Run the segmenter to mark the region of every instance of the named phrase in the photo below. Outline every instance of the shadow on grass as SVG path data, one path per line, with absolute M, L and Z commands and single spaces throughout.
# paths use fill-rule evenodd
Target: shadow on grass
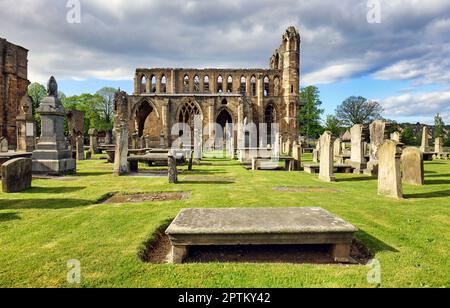
M 18 213 L 0 213 L 0 222 L 4 222 L 14 220 L 18 220 L 22 219 L 16 214 Z
M 406 194 L 405 193 L 404 198 L 409 199 L 418 199 L 435 198 L 450 197 L 450 190 L 442 190 L 444 191 L 439 191 L 423 193 L 415 194 Z
M 431 180 L 426 179 L 425 182 L 426 185 L 446 185 L 450 184 L 450 179 L 448 180 L 441 179 Z
M 372 177 L 359 177 L 343 178 L 339 178 L 341 177 L 337 178 L 337 182 L 354 182 L 369 181 L 373 181 L 377 180 L 376 178 Z
M 400 252 L 395 248 L 389 245 L 369 234 L 362 230 L 360 230 L 356 233 L 356 237 L 361 241 L 374 253 L 383 252 L 385 251 L 397 253 Z
M 31 199 L 19 200 L 0 200 L 0 210 L 23 209 L 65 209 L 70 208 L 81 207 L 91 205 L 95 203 L 95 202 L 89 200 L 79 199 Z
M 450 177 L 450 174 L 431 174 L 433 175 L 429 175 L 425 176 L 428 178 L 429 177 Z
M 216 181 L 210 180 L 212 181 L 198 180 L 199 181 L 191 180 L 185 180 L 183 181 L 179 181 L 179 184 L 184 184 L 189 185 L 193 184 L 212 185 L 218 185 L 233 184 L 236 182 L 232 181 Z
M 200 174 L 198 175 L 213 174 L 224 174 L 228 172 L 221 170 L 222 171 L 216 170 L 195 170 L 195 167 L 193 171 L 187 171 L 189 170 L 183 171 L 183 172 L 187 174 L 193 175 Z
M 81 177 L 96 176 L 111 175 L 113 174 L 112 170 L 111 172 L 102 171 L 100 172 L 77 172 L 76 177 Z
M 33 187 L 25 191 L 21 192 L 21 194 L 62 194 L 75 192 L 80 191 L 86 189 L 86 187 Z

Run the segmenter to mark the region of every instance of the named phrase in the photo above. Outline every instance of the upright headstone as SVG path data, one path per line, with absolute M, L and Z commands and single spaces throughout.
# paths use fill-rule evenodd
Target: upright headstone
M 35 147 L 35 135 L 36 127 L 34 119 L 32 113 L 32 103 L 31 98 L 26 94 L 22 99 L 20 105 L 20 114 L 16 117 L 17 135 L 17 152 L 30 152 L 34 151 Z
M 320 166 L 319 179 L 326 182 L 333 182 L 336 180 L 334 174 L 334 162 L 333 147 L 333 143 L 332 132 L 326 131 L 320 138 Z
M 95 128 L 91 128 L 88 133 L 89 134 L 90 142 L 90 151 L 92 155 L 95 154 L 99 154 L 98 145 L 98 133 L 96 129 Z
M 140 148 L 139 143 L 139 137 L 137 132 L 135 132 L 132 134 L 131 141 L 131 145 L 132 149 L 138 149 Z
M 64 134 L 64 122 L 66 113 L 58 96 L 58 87 L 55 78 L 51 77 L 48 83 L 47 92 L 48 96 L 43 99 L 37 111 L 41 119 L 41 135 L 32 156 L 33 160 L 33 173 L 43 174 L 60 175 L 68 174 L 76 172 L 76 161 L 72 157 L 72 153 L 69 149 Z
M 9 150 L 8 140 L 4 137 L 1 137 L 0 140 L 0 152 L 5 153 L 7 153 Z
M 140 149 L 145 149 L 146 147 L 145 135 L 144 137 L 143 135 L 140 139 Z
M 294 171 L 299 171 L 301 170 L 302 154 L 302 146 L 297 143 L 294 144 L 293 149 L 294 167 L 293 165 Z
M 128 155 L 128 97 L 126 92 L 120 91 L 116 92 L 114 99 L 116 113 L 115 128 L 115 134 L 116 138 L 115 147 L 114 174 L 116 176 L 121 176 L 129 172 Z
M 442 137 L 439 137 L 435 139 L 435 153 L 438 155 L 440 155 L 444 153 L 444 141 Z
M 168 172 L 169 184 L 178 184 L 178 176 L 176 159 L 173 154 L 169 154 L 168 161 Z
M 369 161 L 366 170 L 363 172 L 371 176 L 378 176 L 378 154 L 379 148 L 386 138 L 386 122 L 381 120 L 376 120 L 369 126 L 370 134 L 370 142 Z
M 424 185 L 424 166 L 423 153 L 417 148 L 412 147 L 404 148 L 401 158 L 401 164 L 402 176 L 403 182 L 409 184 L 413 185 L 420 186 Z
M 363 134 L 364 125 L 358 124 L 352 127 L 350 131 L 351 135 L 351 156 L 350 161 L 351 165 L 355 168 L 355 173 L 360 173 L 366 168 L 365 150 Z
M 160 137 L 160 141 L 159 145 L 161 148 L 165 148 L 166 146 L 166 144 L 164 132 L 161 132 Z
M 86 160 L 85 159 L 84 148 L 84 140 L 83 136 L 80 136 L 80 135 L 76 137 L 76 157 L 78 161 Z
M 67 122 L 69 131 L 69 135 L 72 137 L 70 141 L 73 148 L 75 149 L 77 146 L 77 140 L 78 136 L 81 136 L 84 140 L 84 134 L 85 112 L 74 109 L 72 109 L 68 111 L 67 116 Z
M 2 183 L 3 193 L 14 193 L 23 191 L 31 187 L 32 179 L 32 160 L 29 158 L 18 158 L 16 159 L 10 160 L 5 163 L 1 166 Z
M 314 163 L 318 163 L 320 161 L 320 157 L 321 149 L 320 138 L 317 142 L 316 147 L 313 151 L 313 161 Z
M 335 160 L 338 160 L 339 156 L 341 156 L 343 154 L 342 151 L 342 140 L 340 138 L 336 138 L 333 145 L 333 155 Z
M 422 137 L 421 148 L 420 148 L 422 152 L 426 153 L 429 152 L 429 130 L 427 126 L 424 126 L 423 128 Z
M 396 142 L 401 143 L 401 133 L 399 132 L 395 132 L 391 134 L 391 140 L 395 141 Z
M 403 191 L 401 175 L 401 170 L 400 157 L 401 151 L 399 147 L 398 148 L 398 143 L 391 140 L 386 140 L 379 149 L 379 163 L 378 186 L 378 194 L 399 199 L 403 198 Z
M 150 136 L 146 135 L 148 136 L 145 136 L 145 148 L 147 149 L 151 147 L 150 142 Z

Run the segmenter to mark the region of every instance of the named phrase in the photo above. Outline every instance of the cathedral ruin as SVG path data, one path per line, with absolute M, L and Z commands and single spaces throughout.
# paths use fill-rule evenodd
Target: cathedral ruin
M 268 140 L 274 140 L 270 127 L 273 123 L 279 124 L 282 142 L 295 141 L 298 137 L 297 120 L 298 100 L 300 85 L 300 35 L 294 27 L 289 27 L 282 37 L 282 43 L 270 58 L 268 69 L 190 69 L 156 68 L 150 69 L 138 68 L 135 75 L 133 95 L 129 95 L 129 127 L 130 135 L 147 138 L 150 146 L 159 146 L 163 144 L 169 147 L 177 136 L 173 136 L 171 130 L 173 125 L 177 123 L 186 123 L 193 127 L 194 116 L 200 116 L 204 128 L 209 124 L 216 123 L 225 128 L 226 124 L 267 123 L 268 133 Z M 203 134 L 203 140 L 214 138 L 215 131 L 211 128 L 208 135 Z
M 31 115 L 31 102 L 27 94 L 27 90 L 29 83 L 27 75 L 28 58 L 28 50 L 22 47 L 13 44 L 4 39 L 0 38 L 0 137 L 8 139 L 9 149 L 24 148 L 26 151 L 26 146 L 16 139 L 21 139 L 22 132 L 18 121 L 20 116 L 24 117 Z

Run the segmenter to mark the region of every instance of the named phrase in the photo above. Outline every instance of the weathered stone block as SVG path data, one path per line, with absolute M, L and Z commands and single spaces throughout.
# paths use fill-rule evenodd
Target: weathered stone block
M 400 156 L 401 152 L 400 152 L 398 147 L 398 143 L 391 140 L 386 140 L 381 146 L 379 150 L 379 164 L 378 187 L 378 194 L 399 199 L 403 198 L 403 190 L 401 176 Z
M 14 193 L 23 191 L 31 187 L 32 181 L 32 160 L 28 158 L 18 158 L 9 161 L 2 165 L 1 169 L 2 179 L 2 187 L 4 193 Z
M 404 149 L 401 157 L 401 166 L 403 182 L 408 184 L 420 186 L 424 185 L 424 166 L 423 153 L 419 149 L 411 147 L 407 147 L 409 148 Z

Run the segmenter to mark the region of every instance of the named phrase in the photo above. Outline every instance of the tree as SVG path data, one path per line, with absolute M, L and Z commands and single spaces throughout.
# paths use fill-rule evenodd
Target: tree
M 435 116 L 434 121 L 435 119 L 435 126 L 433 134 L 434 139 L 435 138 L 444 137 L 445 131 L 444 132 L 445 124 L 442 118 L 439 113 Z
M 46 88 L 42 85 L 38 83 L 33 83 L 29 85 L 28 90 L 28 94 L 31 98 L 32 102 L 32 112 L 34 116 L 36 112 L 36 111 L 39 107 L 42 100 L 46 97 L 47 93 Z
M 333 135 L 334 136 L 338 137 L 342 135 L 343 132 L 344 134 L 345 128 L 342 127 L 342 123 L 341 122 L 337 117 L 332 115 L 328 115 L 325 124 L 325 128 L 324 126 L 325 131 L 330 131 Z
M 421 142 L 421 138 L 419 138 L 415 135 L 413 130 L 409 127 L 406 127 L 401 134 L 401 139 L 404 144 L 410 146 L 419 146 Z
M 321 116 L 325 110 L 319 108 L 322 104 L 319 94 L 320 93 L 317 87 L 313 86 L 309 86 L 302 89 L 300 96 L 300 101 L 303 106 L 299 109 L 298 116 L 300 134 L 308 138 L 317 138 L 323 130 L 320 122 Z
M 104 131 L 104 125 L 103 121 L 101 117 L 102 113 L 101 110 L 103 99 L 100 95 L 96 94 L 95 95 L 89 94 L 80 94 L 82 95 L 67 97 L 62 100 L 63 105 L 66 111 L 73 109 L 85 112 L 85 135 L 90 128 L 94 128 L 100 131 Z
M 358 97 L 352 96 L 345 100 L 336 110 L 336 115 L 339 120 L 345 125 L 349 127 L 358 124 L 368 124 L 378 119 L 382 119 L 383 107 L 377 102 L 373 101 L 369 101 L 365 98 L 360 96 Z
M 109 87 L 105 87 L 96 92 L 96 94 L 102 96 L 102 102 L 99 107 L 99 111 L 101 112 L 100 118 L 102 119 L 101 128 L 99 127 L 98 131 L 108 131 L 113 128 L 114 110 L 114 96 L 117 91 L 117 89 Z

